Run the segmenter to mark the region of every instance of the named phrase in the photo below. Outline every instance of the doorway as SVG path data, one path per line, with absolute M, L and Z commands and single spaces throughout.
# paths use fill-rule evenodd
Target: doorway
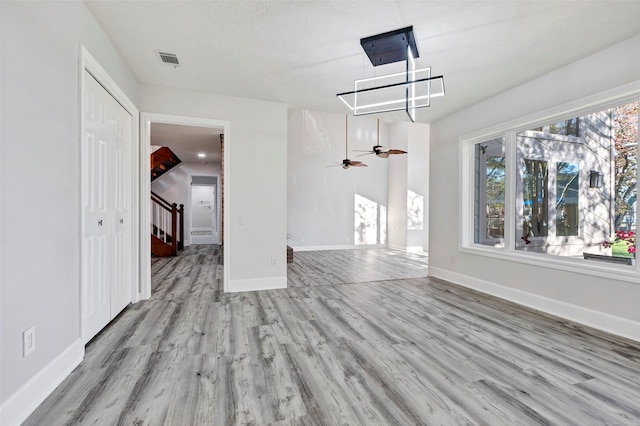
M 191 175 L 190 214 L 190 234 L 191 244 L 220 244 L 220 237 L 219 226 L 220 220 L 219 209 L 218 180 L 218 176 L 211 176 Z
M 221 120 L 150 113 L 141 113 L 140 174 L 141 197 L 147 197 L 151 194 L 150 167 L 149 157 L 151 150 L 152 138 L 153 128 L 161 128 L 164 135 L 179 131 L 182 135 L 205 131 L 215 136 L 214 142 L 218 147 L 220 159 L 219 172 L 211 169 L 211 161 L 209 156 L 200 157 L 198 150 L 185 143 L 187 139 L 180 137 L 175 137 L 175 152 L 182 161 L 191 165 L 181 164 L 168 174 L 164 183 L 159 184 L 163 191 L 172 195 L 168 197 L 163 197 L 172 203 L 185 204 L 185 246 L 193 243 L 191 232 L 191 192 L 190 175 L 205 176 L 209 175 L 216 176 L 216 182 L 218 186 L 215 193 L 216 197 L 215 211 L 218 221 L 214 226 L 218 239 L 222 234 L 220 223 L 223 215 L 227 214 L 219 207 L 228 192 L 227 188 L 223 193 L 221 183 L 223 178 L 222 165 L 228 155 L 228 150 L 222 146 L 222 139 L 226 134 L 228 143 L 229 122 Z M 149 298 L 151 294 L 151 247 L 149 231 L 151 229 L 149 203 L 142 202 L 140 214 L 140 264 L 141 272 L 140 277 L 142 298 Z M 225 271 L 223 279 L 227 281 L 228 275 Z M 178 182 L 177 186 L 170 182 L 173 179 Z M 158 189 L 158 184 L 154 181 L 154 188 Z M 189 156 L 195 156 L 193 160 L 189 160 Z M 164 145 L 165 141 L 159 144 Z

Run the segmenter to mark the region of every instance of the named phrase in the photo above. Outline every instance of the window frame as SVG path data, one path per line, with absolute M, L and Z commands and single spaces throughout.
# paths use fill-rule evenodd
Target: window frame
M 571 244 L 575 244 L 583 241 L 584 229 L 584 220 L 580 220 L 578 227 L 578 233 L 574 235 L 561 236 L 557 234 L 556 219 L 557 221 L 557 208 L 554 201 L 557 199 L 557 180 L 558 176 L 557 167 L 558 163 L 562 162 L 563 156 L 559 156 L 556 151 L 545 152 L 542 156 L 535 158 L 524 156 L 517 158 L 518 147 L 517 142 L 518 135 L 524 135 L 521 137 L 533 137 L 544 136 L 546 139 L 551 138 L 558 142 L 577 144 L 584 143 L 581 139 L 573 136 L 555 135 L 531 135 L 532 131 L 517 132 L 516 133 L 516 187 L 516 207 L 521 208 L 523 201 L 523 188 L 521 184 L 522 171 L 523 163 L 528 160 L 533 161 L 546 161 L 549 173 L 546 190 L 548 196 L 546 205 L 547 217 L 547 234 L 543 236 L 529 236 L 530 241 L 544 241 L 556 245 L 563 242 Z M 515 220 L 516 230 L 516 234 L 523 234 L 523 215 L 518 213 Z M 586 169 L 583 165 L 583 160 L 578 163 L 570 163 L 578 165 L 579 180 L 584 183 Z M 579 206 L 584 208 L 585 201 L 583 197 L 579 197 Z
M 527 264 L 636 283 L 640 274 L 640 261 L 631 266 L 626 266 L 533 252 L 516 250 L 516 211 L 518 168 L 517 159 L 517 134 L 553 123 L 589 114 L 597 111 L 615 107 L 628 102 L 640 102 L 640 80 L 628 84 L 494 125 L 480 130 L 462 135 L 458 139 L 460 156 L 459 157 L 460 206 L 458 251 L 465 253 Z M 475 145 L 487 141 L 504 137 L 505 149 L 505 196 L 504 243 L 500 246 L 491 246 L 475 243 L 475 209 Z M 640 209 L 636 209 L 636 223 L 640 223 Z M 640 166 L 637 172 L 637 181 L 640 186 Z
M 491 238 L 486 236 L 484 232 L 477 236 L 480 242 L 475 244 L 490 245 L 487 243 L 492 243 L 497 247 L 502 247 L 504 244 L 504 236 Z M 476 175 L 480 178 L 479 185 L 486 188 L 487 178 L 486 180 L 486 160 L 489 156 L 484 156 L 485 161 L 483 165 L 483 170 L 485 173 L 481 173 L 481 171 L 474 168 L 474 179 Z M 485 215 L 482 215 L 480 211 L 477 211 L 478 217 L 478 227 L 484 229 L 488 227 L 488 221 Z M 486 195 L 486 191 L 479 194 L 479 205 L 485 205 L 487 200 Z M 475 193 L 473 198 L 474 206 L 474 236 L 473 238 L 474 244 L 476 239 L 475 232 L 475 224 L 476 206 Z M 504 151 L 505 143 L 504 138 L 500 138 L 499 143 L 501 143 Z M 505 160 L 505 177 L 506 175 L 506 156 L 502 155 Z M 474 165 L 477 160 L 483 159 L 480 155 L 478 159 L 474 158 Z M 493 142 L 494 140 L 485 141 L 486 143 Z M 503 222 L 503 235 L 505 226 Z M 475 182 L 474 180 L 474 190 L 476 189 Z M 506 181 L 505 183 L 505 189 L 506 187 Z

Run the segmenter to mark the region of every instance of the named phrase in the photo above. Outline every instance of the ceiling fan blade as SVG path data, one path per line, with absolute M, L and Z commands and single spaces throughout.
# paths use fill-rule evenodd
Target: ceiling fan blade
M 327 167 L 344 167 L 346 164 L 347 166 L 350 164 L 351 160 L 347 159 L 343 159 L 342 161 L 331 164 L 326 166 Z
M 368 155 L 374 154 L 374 152 L 368 151 L 366 153 L 357 155 L 357 157 Z
M 367 167 L 367 165 L 366 164 L 359 161 L 351 161 L 351 163 L 350 165 L 354 167 Z
M 402 150 L 394 149 L 390 149 L 386 152 L 389 154 L 406 154 L 407 152 Z
M 377 153 L 377 156 L 381 158 L 388 158 L 389 156 L 389 152 L 384 151 L 386 152 L 381 152 Z
M 344 169 L 346 169 L 350 168 L 351 165 L 349 164 L 343 164 L 342 167 Z

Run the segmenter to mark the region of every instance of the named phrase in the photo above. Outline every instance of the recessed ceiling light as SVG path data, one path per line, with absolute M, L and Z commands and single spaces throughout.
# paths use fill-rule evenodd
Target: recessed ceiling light
M 206 156 L 206 154 L 204 153 L 198 153 L 198 157 L 203 158 L 207 157 Z

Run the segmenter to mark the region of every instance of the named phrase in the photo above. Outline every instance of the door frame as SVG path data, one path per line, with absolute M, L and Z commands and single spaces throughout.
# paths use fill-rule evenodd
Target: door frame
M 142 112 L 140 120 L 139 168 L 140 196 L 140 218 L 139 235 L 140 299 L 148 299 L 151 295 L 151 245 L 149 236 L 150 222 L 150 199 L 149 195 L 151 190 L 150 173 L 150 156 L 151 134 L 150 129 L 151 123 L 171 124 L 214 128 L 223 130 L 225 141 L 222 154 L 225 169 L 224 173 L 225 185 L 224 196 L 226 200 L 230 199 L 230 181 L 229 177 L 230 151 L 229 147 L 231 138 L 230 131 L 230 122 L 226 120 L 146 112 Z M 228 237 L 229 217 L 229 208 L 224 210 L 224 235 Z M 224 262 L 223 269 L 223 276 L 224 288 L 227 288 L 227 282 L 229 278 L 228 268 L 229 262 Z M 228 259 L 229 241 L 227 238 L 223 250 L 223 256 Z M 225 201 L 225 205 L 230 205 Z
M 81 169 L 83 165 L 84 148 L 82 143 L 85 132 L 85 70 L 95 78 L 98 83 L 131 115 L 131 183 L 132 187 L 131 196 L 131 218 L 132 222 L 131 231 L 131 302 L 140 300 L 139 286 L 134 285 L 138 283 L 139 271 L 139 242 L 137 237 L 139 224 L 138 218 L 139 204 L 139 185 L 137 169 L 139 161 L 139 110 L 95 58 L 91 54 L 84 45 L 80 45 L 79 78 L 79 147 L 77 161 Z M 79 271 L 80 322 L 79 335 L 82 339 L 84 327 L 82 283 L 83 271 L 86 266 L 83 262 L 84 255 L 81 248 L 78 261 L 80 266 Z M 78 206 L 79 218 L 82 214 L 83 190 L 85 183 L 81 179 L 78 191 Z M 85 230 L 80 219 L 79 224 L 79 247 L 82 247 Z
M 188 223 L 188 229 L 190 233 L 192 230 L 192 192 L 192 180 L 193 176 L 216 177 L 216 183 L 210 185 L 214 187 L 216 196 L 214 202 L 215 202 L 216 216 L 215 224 L 216 234 L 216 241 L 214 244 L 220 245 L 221 241 L 221 212 L 221 204 L 220 183 L 221 175 L 213 173 L 198 173 L 196 174 L 189 174 L 190 189 L 187 201 L 188 202 L 190 211 Z M 191 240 L 191 235 L 189 235 L 189 244 L 194 244 Z

